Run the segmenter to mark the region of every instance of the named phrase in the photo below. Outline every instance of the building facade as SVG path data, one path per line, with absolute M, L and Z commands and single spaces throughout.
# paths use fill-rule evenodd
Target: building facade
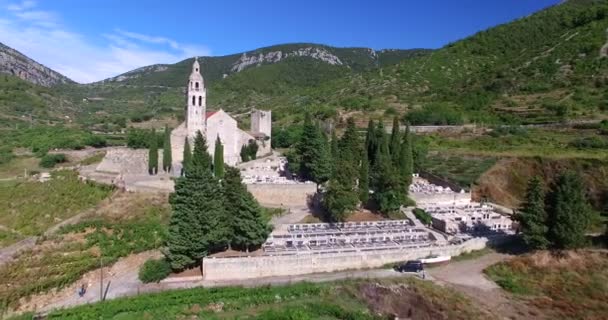
M 206 137 L 209 154 L 214 155 L 216 138 L 219 138 L 223 145 L 225 163 L 229 165 L 235 165 L 241 162 L 240 152 L 242 147 L 252 141 L 258 144 L 257 156 L 262 156 L 271 153 L 271 132 L 272 128 L 271 119 L 271 111 L 251 110 L 251 131 L 245 131 L 238 128 L 237 121 L 222 109 L 215 111 L 207 111 L 206 100 L 206 87 L 202 76 L 198 59 L 194 60 L 187 87 L 185 121 L 172 131 L 171 136 L 173 171 L 178 174 L 181 172 L 185 140 L 188 139 L 189 145 L 193 146 L 194 138 L 199 130 Z

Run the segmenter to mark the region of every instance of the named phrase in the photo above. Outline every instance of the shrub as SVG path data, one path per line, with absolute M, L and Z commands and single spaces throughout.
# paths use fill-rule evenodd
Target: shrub
M 51 168 L 55 166 L 57 164 L 66 162 L 66 156 L 63 154 L 45 154 L 41 159 L 39 165 L 42 167 L 47 168 Z
M 426 225 L 430 225 L 432 223 L 432 219 L 431 215 L 424 210 L 419 208 L 416 208 L 412 210 L 416 218 L 418 219 Z
M 574 147 L 578 149 L 597 149 L 608 148 L 608 141 L 599 137 L 584 137 L 586 138 L 582 138 L 576 139 L 570 142 L 570 146 Z
M 166 259 L 162 258 L 163 259 L 150 259 L 145 262 L 140 269 L 138 276 L 140 280 L 144 283 L 158 282 L 167 277 L 171 273 L 171 269 L 170 264 Z

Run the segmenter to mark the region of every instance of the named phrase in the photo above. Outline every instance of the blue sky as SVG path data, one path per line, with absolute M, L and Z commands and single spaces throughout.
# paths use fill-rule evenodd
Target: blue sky
M 377 0 L 372 1 L 352 0 L 276 0 L 244 1 L 228 0 L 204 1 L 68 0 L 0 0 L 0 41 L 79 82 L 91 82 L 117 75 L 135 68 L 156 63 L 173 63 L 195 55 L 224 55 L 276 44 L 295 42 L 312 42 L 338 46 L 357 46 L 377 49 L 390 48 L 438 48 L 450 42 L 463 38 L 483 29 L 519 18 L 559 2 L 559 0 Z

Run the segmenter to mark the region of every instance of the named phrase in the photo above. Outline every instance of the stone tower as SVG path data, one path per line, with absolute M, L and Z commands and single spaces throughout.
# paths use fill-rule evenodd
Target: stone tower
M 262 133 L 269 138 L 271 137 L 271 111 L 267 111 L 254 109 L 251 114 L 251 133 Z
M 187 134 L 190 139 L 193 139 L 196 134 L 196 132 L 200 130 L 203 135 L 205 135 L 206 111 L 206 91 L 203 78 L 200 72 L 200 66 L 197 58 L 195 58 L 189 80 L 188 86 L 186 122 Z

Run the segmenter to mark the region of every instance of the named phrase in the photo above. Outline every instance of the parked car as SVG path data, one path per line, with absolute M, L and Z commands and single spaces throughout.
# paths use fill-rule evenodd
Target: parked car
M 416 272 L 416 273 L 424 270 L 423 263 L 419 260 L 409 260 L 404 263 L 400 264 L 395 267 L 395 270 L 399 272 Z

